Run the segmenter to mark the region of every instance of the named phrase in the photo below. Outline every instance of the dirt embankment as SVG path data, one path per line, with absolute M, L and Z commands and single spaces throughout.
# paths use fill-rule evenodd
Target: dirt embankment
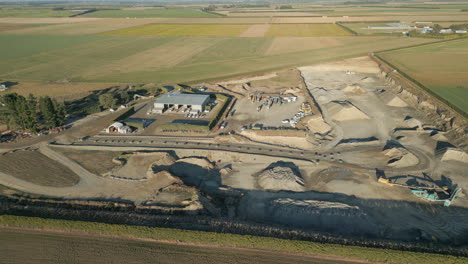
M 379 65 L 380 71 L 379 76 L 387 81 L 389 87 L 395 91 L 401 99 L 410 106 L 422 111 L 433 121 L 437 128 L 443 131 L 447 131 L 446 136 L 452 143 L 465 151 L 468 151 L 468 138 L 465 136 L 468 131 L 468 123 L 466 119 L 454 110 L 429 94 L 416 84 L 408 79 L 381 60 L 373 56 L 369 56 Z

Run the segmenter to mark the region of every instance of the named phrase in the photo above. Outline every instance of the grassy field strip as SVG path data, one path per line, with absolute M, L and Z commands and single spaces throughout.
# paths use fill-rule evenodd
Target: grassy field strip
M 235 58 L 223 57 L 221 53 L 216 57 L 210 58 L 203 53 L 210 53 L 213 49 L 208 49 L 185 63 L 171 68 L 166 68 L 153 71 L 148 71 L 134 72 L 126 74 L 111 74 L 96 76 L 91 76 L 87 77 L 86 81 L 125 80 L 134 80 L 165 83 L 182 82 L 191 82 L 231 77 L 248 74 L 265 72 L 282 68 L 309 65 L 317 63 L 340 59 L 366 55 L 377 47 L 384 49 L 391 47 L 400 47 L 418 43 L 428 42 L 430 40 L 424 39 L 415 39 L 383 38 L 379 38 L 373 39 L 363 38 L 359 42 L 355 42 L 355 37 L 347 44 L 345 40 L 342 45 L 338 46 L 305 51 L 267 56 L 259 55 L 239 56 Z M 227 54 L 236 55 L 228 49 L 219 49 Z M 252 48 L 246 45 L 243 49 L 247 51 Z M 254 40 L 250 38 L 244 38 L 244 40 Z
M 281 36 L 285 37 L 289 36 L 302 37 L 308 37 L 331 36 L 350 36 L 351 34 L 335 24 L 273 24 L 265 35 L 275 37 Z
M 97 40 L 71 47 L 67 47 L 35 54 L 29 57 L 26 57 L 8 60 L 3 60 L 0 66 L 2 73 L 10 78 L 24 78 L 24 76 L 29 76 L 31 80 L 44 80 L 44 74 L 48 72 L 48 80 L 59 80 L 64 78 L 71 78 L 89 70 L 94 69 L 106 65 L 116 60 L 122 59 L 171 40 L 171 37 L 161 37 L 157 38 L 140 36 L 141 37 L 128 38 L 105 36 L 92 36 Z M 16 37 L 23 37 L 21 36 L 10 36 L 10 40 Z M 60 36 L 64 39 L 69 37 Z M 56 69 L 62 69 L 58 72 Z
M 34 56 L 35 54 L 39 54 L 43 52 L 53 52 L 59 49 L 67 48 L 76 46 L 95 41 L 102 38 L 98 36 L 28 36 L 0 35 L 0 41 L 2 44 L 2 48 L 0 52 L 0 58 L 2 62 L 9 59 L 17 59 L 23 57 Z M 34 42 L 34 46 L 30 44 Z
M 83 15 L 85 17 L 113 18 L 137 18 L 160 17 L 179 17 L 183 18 L 210 17 L 219 17 L 220 15 L 199 11 L 201 10 L 191 9 L 174 8 L 170 9 L 156 9 L 134 10 L 102 10 L 90 13 Z
M 41 35 L 88 35 L 101 33 L 116 30 L 147 24 L 150 23 L 145 20 L 138 20 L 133 23 L 118 23 L 112 24 L 108 23 L 86 22 L 75 23 L 57 24 L 44 26 L 32 27 L 21 29 L 11 30 L 5 33 L 12 34 L 21 34 L 26 35 L 30 34 Z
M 379 55 L 400 70 L 438 95 L 452 103 L 462 111 L 468 113 L 468 63 L 468 38 L 436 43 L 431 45 L 427 45 L 384 52 Z
M 0 50 L 0 57 L 5 57 L 0 62 L 0 78 L 27 81 L 56 81 L 66 79 L 75 82 L 100 82 L 113 83 L 146 82 L 169 83 L 221 78 L 234 75 L 246 74 L 293 66 L 305 65 L 347 57 L 364 55 L 378 47 L 382 50 L 433 41 L 429 39 L 381 37 L 340 37 L 337 44 L 321 48 L 322 44 L 332 43 L 336 40 L 328 39 L 310 46 L 302 43 L 303 39 L 299 38 L 280 43 L 276 42 L 274 50 L 269 51 L 275 38 L 226 38 L 159 36 L 81 36 L 0 35 L 0 39 L 12 46 L 22 47 L 23 43 L 43 43 L 27 49 L 18 49 L 13 53 L 4 49 Z M 179 53 L 169 45 L 161 46 L 172 41 L 177 47 L 178 41 L 193 42 L 197 48 L 193 51 L 189 50 Z M 89 39 L 84 43 L 67 46 L 75 38 Z M 130 58 L 132 62 L 126 66 L 125 58 Z M 288 46 L 294 47 L 289 53 Z M 16 57 L 7 59 L 14 53 Z M 50 46 L 56 49 L 47 50 Z M 38 52 L 31 52 L 38 48 Z M 124 72 L 118 70 L 122 68 Z
M 114 61 L 97 69 L 92 69 L 82 74 L 83 77 L 101 74 L 105 74 L 109 72 L 126 72 L 126 73 L 134 71 L 151 70 L 161 68 L 173 67 L 212 47 L 223 40 L 220 38 L 202 38 L 180 37 L 175 38 L 171 37 L 166 39 L 153 48 L 148 49 L 130 56 Z
M 0 215 L 0 225 L 14 227 L 22 227 L 44 229 L 52 229 L 66 231 L 80 231 L 99 234 L 129 236 L 161 240 L 174 241 L 221 246 L 231 246 L 253 248 L 278 250 L 310 254 L 318 254 L 347 257 L 372 261 L 379 261 L 393 263 L 410 263 L 414 264 L 449 263 L 453 264 L 460 263 L 466 263 L 468 258 L 458 257 L 444 255 L 381 249 L 377 249 L 354 246 L 345 246 L 334 244 L 324 244 L 312 242 L 263 237 L 259 237 L 247 235 L 224 234 L 218 233 L 162 228 L 106 224 L 102 223 L 59 220 L 30 217 L 25 217 L 6 215 Z
M 147 25 L 135 27 L 124 29 L 103 33 L 105 35 L 109 35 L 136 36 L 140 35 L 153 36 L 238 36 L 250 27 L 250 25 L 242 24 L 237 25 L 223 24 L 214 25 L 202 24 L 150 24 L 152 25 Z
M 146 25 L 123 29 L 102 33 L 105 35 L 123 35 L 127 36 L 132 35 L 142 35 L 155 36 L 159 35 L 164 36 L 242 36 L 246 31 L 251 30 L 251 26 L 244 24 L 235 25 L 225 24 L 214 25 L 202 24 L 152 24 L 150 25 Z M 260 25 L 253 29 L 254 33 L 258 31 L 258 37 L 266 36 L 270 37 L 283 36 L 310 37 L 317 36 L 350 36 L 351 34 L 335 24 L 274 24 L 270 26 Z

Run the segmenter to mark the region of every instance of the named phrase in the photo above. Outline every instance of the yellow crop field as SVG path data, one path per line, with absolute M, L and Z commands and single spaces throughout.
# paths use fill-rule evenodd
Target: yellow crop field
M 252 25 L 244 24 L 235 24 L 231 25 L 227 24 L 151 24 L 149 25 L 139 26 L 130 28 L 122 29 L 104 33 L 106 35 L 135 35 L 158 36 L 227 36 L 238 36 Z
M 302 37 L 309 37 L 332 36 L 350 36 L 351 34 L 339 26 L 335 24 L 273 24 L 270 28 L 266 35 L 267 36 L 278 37 L 282 36 L 287 37 L 287 36 Z

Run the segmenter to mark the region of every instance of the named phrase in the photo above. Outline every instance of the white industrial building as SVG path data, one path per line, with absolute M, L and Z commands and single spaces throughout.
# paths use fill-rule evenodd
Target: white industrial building
M 171 93 L 166 93 L 156 99 L 153 106 L 152 113 L 162 113 L 171 108 L 178 109 L 182 108 L 185 109 L 190 109 L 190 112 L 204 112 L 205 108 L 209 101 L 209 95 L 193 94 Z

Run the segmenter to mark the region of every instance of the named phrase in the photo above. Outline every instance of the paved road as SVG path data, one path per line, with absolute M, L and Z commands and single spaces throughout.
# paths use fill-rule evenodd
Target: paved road
M 332 161 L 335 159 L 334 154 L 328 153 L 319 153 L 305 150 L 301 150 L 284 147 L 249 144 L 221 143 L 215 143 L 199 141 L 193 141 L 189 138 L 185 139 L 132 136 L 97 136 L 75 144 L 76 145 L 112 146 L 125 147 L 131 146 L 138 147 L 171 148 L 169 149 L 192 149 L 213 150 L 217 150 L 241 153 L 261 155 L 295 159 L 311 161 L 316 162 L 317 158 L 321 161 L 326 159 Z

